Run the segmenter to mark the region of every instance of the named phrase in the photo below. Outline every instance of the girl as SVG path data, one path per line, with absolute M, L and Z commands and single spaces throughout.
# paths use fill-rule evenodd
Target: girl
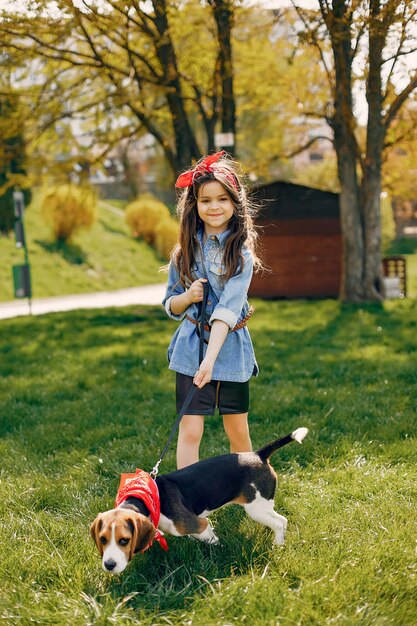
M 177 467 L 181 468 L 198 461 L 200 444 L 204 428 L 204 416 L 213 414 L 218 406 L 230 444 L 231 452 L 252 451 L 248 425 L 249 379 L 259 373 L 251 340 L 246 323 L 252 312 L 247 301 L 247 294 L 254 267 L 261 268 L 261 263 L 255 251 L 257 238 L 252 219 L 252 208 L 234 162 L 223 151 L 204 158 L 192 169 L 179 176 L 175 186 L 184 189 L 177 206 L 180 225 L 179 243 L 171 256 L 166 294 L 163 303 L 169 317 L 183 321 L 172 338 L 168 351 L 169 368 L 176 371 L 176 403 L 178 413 L 193 383 L 200 389 L 193 396 L 188 412 L 180 422 L 177 451 Z M 203 300 L 203 282 L 208 284 L 205 339 L 207 346 L 202 364 L 198 368 L 199 340 L 197 331 L 198 303 Z

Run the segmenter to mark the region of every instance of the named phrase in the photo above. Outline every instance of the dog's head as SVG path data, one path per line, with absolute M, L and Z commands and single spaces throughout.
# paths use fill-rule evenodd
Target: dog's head
M 116 508 L 98 515 L 90 527 L 91 534 L 102 557 L 102 565 L 104 570 L 113 574 L 122 572 L 135 554 L 145 549 L 153 539 L 156 531 L 155 527 L 147 517 L 130 509 Z

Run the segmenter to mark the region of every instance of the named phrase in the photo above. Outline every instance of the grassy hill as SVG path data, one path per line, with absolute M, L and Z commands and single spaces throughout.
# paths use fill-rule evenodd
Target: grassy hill
M 100 204 L 97 223 L 91 230 L 82 232 L 75 237 L 72 244 L 60 247 L 53 243 L 51 234 L 40 213 L 37 196 L 25 214 L 25 226 L 31 264 L 33 297 L 43 297 L 118 289 L 156 283 L 165 281 L 165 274 L 158 274 L 158 268 L 164 263 L 149 246 L 144 243 L 133 240 L 123 218 L 106 209 L 104 204 Z M 0 239 L 1 256 L 0 271 L 0 302 L 14 299 L 12 279 L 12 264 L 24 263 L 23 252 L 15 247 L 14 234 L 9 237 Z
M 284 625 L 415 626 L 417 611 L 416 517 L 417 479 L 416 452 L 417 302 L 409 299 L 380 305 L 344 306 L 335 301 L 255 303 L 256 313 L 249 323 L 262 374 L 252 384 L 250 421 L 253 446 L 259 446 L 302 425 L 311 430 L 303 445 L 286 446 L 271 459 L 280 477 L 275 505 L 289 520 L 285 547 L 273 547 L 272 533 L 244 516 L 240 508 L 232 506 L 212 515 L 222 545 L 210 547 L 188 539 L 170 538 L 167 554 L 156 545 L 133 561 L 121 576 L 111 577 L 102 571 L 99 557 L 89 535 L 89 525 L 98 512 L 113 506 L 120 473 L 154 466 L 174 420 L 174 376 L 167 368 L 165 351 L 176 324 L 167 318 L 160 307 L 82 311 L 3 321 L 0 326 L 0 451 L 2 462 L 0 489 L 0 618 L 7 624 L 48 624 L 74 626 L 139 623 L 143 626 Z M 207 418 L 201 456 L 227 452 L 227 445 L 219 416 Z M 163 473 L 175 467 L 175 448 L 173 443 L 160 469 Z

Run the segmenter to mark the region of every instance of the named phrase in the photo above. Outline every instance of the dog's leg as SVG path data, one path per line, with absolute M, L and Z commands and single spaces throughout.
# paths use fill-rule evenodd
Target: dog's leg
M 201 533 L 197 534 L 192 534 L 191 536 L 199 540 L 209 544 L 217 544 L 219 543 L 219 539 L 215 533 L 213 527 L 209 524 L 206 529 Z
M 265 499 L 258 492 L 255 499 L 251 502 L 242 505 L 250 518 L 272 529 L 275 533 L 275 544 L 280 545 L 284 544 L 285 533 L 287 525 L 287 519 L 283 516 L 277 513 L 274 509 L 274 501 Z
M 189 535 L 199 540 L 209 544 L 218 544 L 219 540 L 208 520 L 204 519 L 200 519 L 200 527 L 205 528 L 198 533 L 193 533 Z
M 182 507 L 179 515 L 177 510 L 177 515 L 174 519 L 170 519 L 166 516 L 161 514 L 158 528 L 168 534 L 175 536 L 190 536 L 204 542 L 211 544 L 217 544 L 219 540 L 207 519 L 199 517 L 193 513 Z

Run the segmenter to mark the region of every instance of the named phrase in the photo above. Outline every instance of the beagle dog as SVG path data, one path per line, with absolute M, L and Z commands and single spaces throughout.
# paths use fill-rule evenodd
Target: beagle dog
M 272 529 L 275 534 L 275 545 L 283 544 L 288 520 L 274 510 L 274 498 L 277 480 L 276 474 L 268 459 L 276 450 L 293 441 L 301 443 L 308 432 L 307 428 L 302 427 L 254 452 L 227 454 L 206 459 L 184 468 L 155 478 L 160 498 L 160 515 L 158 530 L 173 536 L 190 536 L 210 544 L 216 544 L 220 541 L 206 518 L 213 511 L 227 504 L 235 503 L 242 506 L 250 518 Z M 140 498 L 129 497 L 116 508 L 99 514 L 89 529 L 101 555 L 103 568 L 106 572 L 121 573 L 135 554 L 145 550 L 151 543 L 158 531 L 150 519 L 150 511 Z

